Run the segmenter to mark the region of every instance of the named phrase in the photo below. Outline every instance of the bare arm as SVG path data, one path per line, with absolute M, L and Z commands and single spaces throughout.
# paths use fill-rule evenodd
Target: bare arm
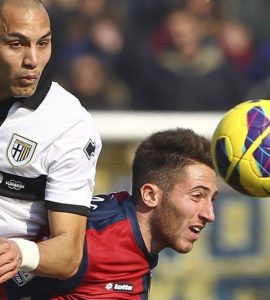
M 65 279 L 74 275 L 78 269 L 82 256 L 86 225 L 86 217 L 74 214 L 59 212 L 55 212 L 49 211 L 49 223 L 51 232 L 51 236 L 48 240 L 38 243 L 40 258 L 39 264 L 34 273 L 38 275 L 58 278 L 59 279 Z
M 71 278 L 77 271 L 82 257 L 86 223 L 86 217 L 74 214 L 59 212 L 55 212 L 49 211 L 49 222 L 51 231 L 51 235 L 50 239 L 38 243 L 38 247 L 40 258 L 37 268 L 33 272 L 34 274 L 46 277 L 51 277 L 61 279 Z M 22 262 L 22 254 L 19 247 L 14 241 L 2 238 L 0 238 L 0 283 L 4 282 L 17 274 Z

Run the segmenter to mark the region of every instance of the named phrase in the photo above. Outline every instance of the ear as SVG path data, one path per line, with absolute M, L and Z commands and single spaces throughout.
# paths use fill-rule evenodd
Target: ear
M 147 207 L 152 208 L 156 207 L 158 204 L 159 199 L 161 198 L 161 194 L 162 192 L 158 186 L 154 184 L 149 183 L 145 183 L 140 189 L 141 197 L 142 201 Z

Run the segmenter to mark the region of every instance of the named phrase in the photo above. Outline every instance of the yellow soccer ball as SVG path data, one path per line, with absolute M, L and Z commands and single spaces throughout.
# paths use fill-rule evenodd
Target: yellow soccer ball
M 256 100 L 248 100 L 237 105 L 230 110 L 223 116 L 214 132 L 211 143 L 211 148 L 214 164 L 217 172 L 225 181 L 231 187 L 241 193 L 249 196 L 260 197 L 270 197 L 270 100 L 262 99 Z

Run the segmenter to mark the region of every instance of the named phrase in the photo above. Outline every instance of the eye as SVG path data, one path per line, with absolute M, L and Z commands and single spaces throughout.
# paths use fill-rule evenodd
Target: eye
M 19 48 L 22 46 L 22 45 L 20 41 L 13 41 L 9 43 L 9 46 L 12 48 L 16 48 L 14 49 Z
M 43 40 L 38 42 L 38 46 L 41 48 L 44 48 L 48 46 L 50 42 L 49 40 Z
M 198 192 L 194 193 L 191 195 L 194 200 L 197 201 L 201 200 L 202 199 L 204 195 L 202 193 Z
M 215 194 L 212 198 L 212 202 L 213 202 L 217 199 L 218 195 L 219 194 Z

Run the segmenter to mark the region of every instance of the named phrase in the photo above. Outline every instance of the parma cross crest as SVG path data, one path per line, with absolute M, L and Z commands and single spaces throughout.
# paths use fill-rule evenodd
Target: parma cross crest
M 25 165 L 30 162 L 36 149 L 37 143 L 28 139 L 17 134 L 13 134 L 7 150 L 7 155 L 8 159 L 13 166 L 18 167 Z

